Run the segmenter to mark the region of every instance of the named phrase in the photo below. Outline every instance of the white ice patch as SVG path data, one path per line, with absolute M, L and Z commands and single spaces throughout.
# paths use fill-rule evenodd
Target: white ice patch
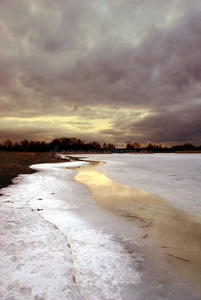
M 30 185 L 27 181 L 27 177 L 21 176 L 21 184 L 12 186 L 1 191 L 6 194 L 1 197 L 1 214 L 0 218 L 1 244 L 0 255 L 1 259 L 0 263 L 1 275 L 0 296 L 1 300 L 14 299 L 22 300 L 27 299 L 68 299 L 72 300 L 77 299 L 82 299 L 73 280 L 73 264 L 71 254 L 67 246 L 66 239 L 62 233 L 55 229 L 53 225 L 47 222 L 34 211 L 31 210 L 28 204 L 34 190 L 30 189 Z
M 129 286 L 134 285 L 139 282 L 140 276 L 139 272 L 137 271 L 138 263 L 143 260 L 138 254 L 134 259 L 127 252 L 124 246 L 115 241 L 115 237 L 111 235 L 103 233 L 89 227 L 89 225 L 80 218 L 68 212 L 61 211 L 57 214 L 54 212 L 47 211 L 41 213 L 45 219 L 56 224 L 61 231 L 68 237 L 69 244 L 71 248 L 73 261 L 74 261 L 75 279 L 77 285 L 81 293 L 85 299 L 122 299 L 122 293 L 125 293 Z

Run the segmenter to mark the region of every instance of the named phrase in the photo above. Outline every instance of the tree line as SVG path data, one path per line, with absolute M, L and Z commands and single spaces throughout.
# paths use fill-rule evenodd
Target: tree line
M 191 151 L 197 152 L 201 151 L 201 146 L 197 147 L 190 143 L 186 143 L 181 145 L 176 145 L 169 147 L 164 147 L 160 144 L 155 144 L 149 143 L 147 146 L 143 147 L 138 143 L 129 142 L 121 148 L 121 143 L 117 148 L 111 143 L 103 143 L 103 145 L 96 141 L 90 142 L 85 142 L 79 139 L 75 138 L 69 138 L 63 137 L 61 138 L 57 138 L 48 143 L 44 141 L 32 141 L 34 140 L 28 141 L 26 138 L 19 143 L 13 143 L 10 139 L 6 140 L 3 144 L 0 144 L 0 151 L 10 151 L 43 152 L 47 152 L 55 150 L 59 152 L 61 151 L 86 152 L 91 151 L 92 153 L 96 151 L 100 152 L 104 151 L 110 153 L 118 152 L 122 153 L 127 152 L 134 153 L 138 152 L 144 153 L 142 152 L 155 153 L 169 153 Z
M 116 148 L 115 147 L 114 145 L 109 143 L 109 144 L 104 143 L 102 147 L 101 146 L 97 141 L 89 142 L 87 143 L 79 139 L 75 138 L 57 138 L 52 140 L 52 141 L 48 143 L 44 141 L 32 141 L 34 140 L 29 141 L 26 139 L 23 140 L 19 143 L 13 143 L 10 139 L 6 140 L 3 144 L 0 144 L 0 151 L 18 151 L 39 152 L 47 152 L 52 150 L 57 149 L 57 151 L 67 151 L 71 150 L 74 151 L 78 151 L 82 150 L 84 151 L 95 150 L 99 150 L 104 147 L 106 149 Z

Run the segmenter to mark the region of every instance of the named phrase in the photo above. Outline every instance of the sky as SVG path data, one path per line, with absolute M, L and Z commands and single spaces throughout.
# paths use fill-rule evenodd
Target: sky
M 145 144 L 149 142 L 167 145 L 189 143 L 201 146 L 201 1 L 195 0 L 67 0 L 0 0 L 0 142 L 10 139 L 18 142 L 24 139 L 50 141 L 54 138 L 67 137 L 76 137 L 86 141 L 111 142 L 116 144 L 130 141 Z

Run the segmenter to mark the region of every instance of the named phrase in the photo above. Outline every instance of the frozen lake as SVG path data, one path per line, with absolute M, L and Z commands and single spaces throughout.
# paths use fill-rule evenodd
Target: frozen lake
M 1 261 L 1 269 L 3 273 L 1 288 L 1 299 L 126 299 L 130 300 L 153 299 L 200 299 L 201 257 L 201 184 L 201 156 L 197 154 L 158 154 L 148 155 L 115 154 L 111 155 L 85 155 L 85 160 L 106 162 L 89 167 L 87 162 L 33 165 L 39 172 L 29 175 L 21 175 L 15 180 L 16 184 L 0 191 L 4 194 L 1 198 L 1 230 L 2 234 Z M 88 166 L 77 170 L 69 169 L 79 166 Z

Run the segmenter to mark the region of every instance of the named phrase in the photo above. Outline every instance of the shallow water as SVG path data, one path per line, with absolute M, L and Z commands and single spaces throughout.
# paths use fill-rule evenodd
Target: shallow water
M 76 180 L 86 185 L 90 190 L 91 194 L 95 200 L 97 205 L 107 210 L 112 211 L 131 222 L 136 226 L 141 227 L 144 232 L 144 239 L 152 239 L 164 255 L 164 259 L 168 265 L 169 268 L 187 277 L 190 282 L 200 288 L 201 284 L 201 219 L 199 216 L 190 214 L 186 211 L 178 209 L 161 197 L 141 190 L 122 185 L 106 177 L 104 173 L 96 168 L 104 164 L 103 162 L 91 162 L 88 164 L 80 167 L 72 168 L 79 172 L 75 177 Z

